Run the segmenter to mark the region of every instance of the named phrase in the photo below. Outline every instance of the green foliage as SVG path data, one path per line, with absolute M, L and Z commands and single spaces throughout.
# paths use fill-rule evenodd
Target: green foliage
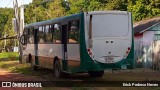
M 0 38 L 3 38 L 5 34 L 7 36 L 5 37 L 10 36 L 14 36 L 15 35 L 12 24 L 12 18 L 14 17 L 14 13 L 12 12 L 14 12 L 12 8 L 0 8 Z M 4 41 L 0 41 L 0 50 L 3 46 Z M 8 47 L 10 43 L 9 42 L 11 41 L 7 40 Z
M 54 1 L 49 3 L 48 6 L 48 10 L 46 12 L 49 17 L 50 18 L 54 18 L 66 15 L 66 13 L 65 8 L 61 5 L 63 4 L 63 0 L 54 0 Z
M 5 62 L 0 62 L 0 68 L 8 71 L 13 72 L 20 73 L 28 75 L 32 75 L 33 72 L 31 71 L 29 66 L 31 65 L 27 64 L 19 64 L 19 61 L 7 61 Z
M 81 12 L 91 11 L 102 10 L 104 5 L 103 3 L 102 3 L 98 0 L 68 0 L 68 1 L 70 4 L 70 11 L 69 9 L 68 14 L 73 14 Z
M 4 60 L 2 61 L 7 60 L 18 60 L 19 54 L 16 52 L 6 52 L 4 53 L 0 53 L 0 60 Z
M 1 36 L 0 34 L 1 38 L 4 34 L 8 34 L 9 36 L 13 36 L 14 34 L 14 32 L 12 26 L 12 19 L 14 15 L 13 13 L 13 9 L 9 8 L 0 8 L 0 32 Z
M 160 8 L 159 10 L 160 5 L 159 0 L 136 0 L 136 1 L 134 4 L 133 1 L 130 1 L 128 7 L 128 11 L 132 12 L 133 14 L 133 18 L 135 21 L 139 21 L 146 18 L 150 18 L 156 16 L 160 16 Z
M 5 26 L 7 22 L 8 17 L 5 12 L 4 9 L 0 9 L 0 37 L 4 36 L 3 35 L 3 31 Z
M 128 1 L 126 0 L 108 0 L 108 2 L 105 7 L 107 10 L 118 10 L 127 11 L 127 5 Z
M 44 20 L 49 19 L 48 17 L 50 17 L 46 14 L 48 14 L 47 11 L 48 7 L 47 9 L 48 4 L 47 0 L 45 3 L 44 0 L 33 0 L 33 3 L 30 4 L 25 6 L 25 23 L 27 24 L 36 22 Z

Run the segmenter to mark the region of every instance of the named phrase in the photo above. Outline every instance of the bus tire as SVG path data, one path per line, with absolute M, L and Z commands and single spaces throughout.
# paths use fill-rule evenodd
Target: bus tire
M 38 66 L 35 66 L 33 62 L 33 60 L 31 56 L 29 56 L 29 60 L 31 64 L 31 68 L 33 71 L 37 71 L 38 70 Z
M 104 73 L 104 70 L 100 70 L 102 71 L 89 71 L 88 73 L 90 77 L 102 77 Z
M 62 74 L 60 64 L 59 60 L 55 60 L 54 65 L 54 73 L 55 77 L 60 78 L 62 77 Z

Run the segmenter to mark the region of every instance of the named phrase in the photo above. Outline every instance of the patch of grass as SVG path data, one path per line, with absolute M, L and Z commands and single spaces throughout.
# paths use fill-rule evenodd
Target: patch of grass
M 8 61 L 6 62 L 0 62 L 0 68 L 4 69 L 8 69 L 12 67 L 16 62 L 17 64 L 17 61 Z
M 48 72 L 52 72 L 45 69 L 42 69 L 37 71 L 33 71 L 31 68 L 30 63 L 20 64 L 19 65 L 19 61 L 6 61 L 4 62 L 0 62 L 0 68 L 11 72 L 21 73 L 22 74 L 36 76 L 42 77 L 46 75 L 47 78 L 48 76 Z
M 31 73 L 32 73 L 30 68 L 29 65 L 30 64 L 19 64 L 19 61 L 7 61 L 3 62 L 0 62 L 0 68 L 3 69 L 7 70 L 11 72 L 23 73 L 24 74 L 31 75 Z
M 5 53 L 0 53 L 0 61 L 13 60 L 18 60 L 19 56 L 20 55 L 16 52 L 3 52 Z

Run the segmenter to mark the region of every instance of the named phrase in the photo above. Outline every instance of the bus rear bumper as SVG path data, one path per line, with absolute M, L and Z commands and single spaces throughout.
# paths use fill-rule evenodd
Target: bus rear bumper
M 93 71 L 105 70 L 118 69 L 134 69 L 134 63 L 132 59 L 124 59 L 116 63 L 109 63 L 105 64 L 107 63 L 101 63 L 96 61 L 95 60 L 93 65 L 92 68 Z

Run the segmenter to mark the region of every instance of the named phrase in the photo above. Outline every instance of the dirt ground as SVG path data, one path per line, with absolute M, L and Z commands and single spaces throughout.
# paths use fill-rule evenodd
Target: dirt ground
M 29 81 L 27 80 L 32 81 L 42 80 L 42 79 L 32 76 L 27 76 L 22 74 L 16 73 L 12 73 L 8 71 L 1 69 L 0 70 L 0 81 L 7 82 L 5 81 L 10 81 L 8 82 L 13 81 Z M 8 88 L 4 87 L 6 88 L 0 87 L 0 90 L 43 90 L 40 88 Z
M 105 71 L 105 73 L 103 77 L 99 78 L 92 78 L 87 75 L 89 74 L 77 74 L 71 75 L 71 76 L 67 78 L 59 79 L 55 78 L 51 71 L 46 69 L 41 69 L 37 72 L 44 72 L 45 70 L 45 75 L 44 73 L 40 76 L 31 76 L 18 73 L 14 73 L 1 69 L 0 70 L 0 81 L 55 81 L 59 80 L 66 81 L 84 81 L 82 80 L 89 81 L 160 81 L 160 71 L 156 71 L 149 69 L 143 69 L 125 70 L 113 71 L 109 70 Z M 0 90 L 118 90 L 116 89 L 123 90 L 136 90 L 134 89 L 141 90 L 160 90 L 160 88 L 154 87 L 147 88 L 145 87 L 138 88 L 134 87 L 124 88 L 126 87 L 104 87 L 94 86 L 91 86 L 87 87 L 62 87 L 40 88 L 0 88 Z
M 0 70 L 0 81 L 6 82 L 10 81 L 8 82 L 12 82 L 13 80 L 13 82 L 18 81 L 30 81 L 28 82 L 33 81 L 33 82 L 36 81 L 34 82 L 39 81 L 37 82 L 41 81 L 44 82 L 42 81 L 46 81 L 46 80 L 41 78 L 37 76 L 31 76 L 18 73 L 15 73 L 11 72 L 1 69 Z M 28 88 L 30 87 L 26 88 L 27 87 L 23 88 L 15 87 L 10 88 L 6 87 L 0 87 L 0 90 L 71 90 L 71 89 L 63 87 L 61 89 L 60 87 L 58 88 L 50 87 L 52 88 Z

